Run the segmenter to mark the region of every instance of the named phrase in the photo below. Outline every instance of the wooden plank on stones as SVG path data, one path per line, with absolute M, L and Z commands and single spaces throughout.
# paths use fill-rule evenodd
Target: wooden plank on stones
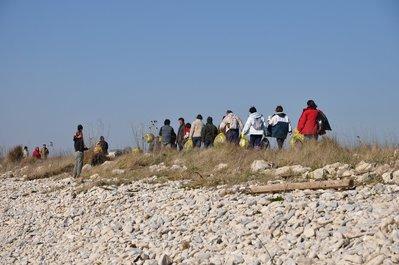
M 323 189 L 346 189 L 350 188 L 354 186 L 353 180 L 349 179 L 345 179 L 341 180 L 317 181 L 311 182 L 289 183 L 273 184 L 265 186 L 250 186 L 250 193 L 256 193 L 254 194 L 263 193 L 271 193 L 288 191 L 297 190 L 303 190 L 308 189 L 312 190 Z

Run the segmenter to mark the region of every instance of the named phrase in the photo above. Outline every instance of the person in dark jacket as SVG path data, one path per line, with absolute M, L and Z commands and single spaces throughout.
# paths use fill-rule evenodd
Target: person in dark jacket
M 287 137 L 288 133 L 292 133 L 292 129 L 291 125 L 290 120 L 287 115 L 282 111 L 284 111 L 282 106 L 277 106 L 275 110 L 275 114 L 274 114 L 268 118 L 268 133 L 271 137 L 276 138 L 277 142 L 278 148 L 281 149 L 283 148 L 284 142 Z
M 75 155 L 75 164 L 73 174 L 74 178 L 76 178 L 80 177 L 81 172 L 83 165 L 84 155 L 84 151 L 88 150 L 85 146 L 83 136 L 83 127 L 82 125 L 78 125 L 77 130 L 73 138 L 74 143 Z
M 218 130 L 216 126 L 213 123 L 213 118 L 208 116 L 206 125 L 203 127 L 202 132 L 202 140 L 206 149 L 213 146 L 213 143 L 215 138 L 218 134 Z
M 107 156 L 108 154 L 108 148 L 109 148 L 108 144 L 105 140 L 104 136 L 101 136 L 99 141 L 98 143 L 100 146 L 102 150 L 103 155 Z
M 179 124 L 179 128 L 178 129 L 176 141 L 177 145 L 179 151 L 183 150 L 184 143 L 185 129 L 185 120 L 183 118 L 179 118 L 178 120 Z
M 162 137 L 162 145 L 165 147 L 171 148 L 173 147 L 176 140 L 176 135 L 173 128 L 170 125 L 170 120 L 168 119 L 167 118 L 164 122 L 164 126 L 161 127 L 159 134 L 160 137 Z
M 298 122 L 297 128 L 300 133 L 305 136 L 306 139 L 311 140 L 317 140 L 318 138 L 318 121 L 319 111 L 316 104 L 313 100 L 308 100 L 307 104 L 307 108 L 304 109 L 300 118 Z

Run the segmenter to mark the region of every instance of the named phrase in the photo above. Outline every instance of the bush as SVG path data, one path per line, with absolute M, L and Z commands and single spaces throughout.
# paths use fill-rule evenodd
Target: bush
M 7 159 L 8 161 L 13 163 L 21 161 L 23 158 L 23 147 L 19 145 L 20 146 L 16 146 L 10 150 L 7 154 Z

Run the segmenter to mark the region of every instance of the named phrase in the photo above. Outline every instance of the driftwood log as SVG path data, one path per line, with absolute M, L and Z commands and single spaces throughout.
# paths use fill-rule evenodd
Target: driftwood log
M 340 180 L 318 181 L 311 182 L 289 183 L 273 184 L 265 186 L 251 186 L 249 190 L 251 194 L 252 193 L 256 194 L 263 193 L 271 193 L 288 191 L 297 190 L 303 190 L 308 189 L 312 190 L 323 189 L 346 189 L 350 188 L 354 186 L 354 181 L 349 179 L 343 179 L 345 180 Z

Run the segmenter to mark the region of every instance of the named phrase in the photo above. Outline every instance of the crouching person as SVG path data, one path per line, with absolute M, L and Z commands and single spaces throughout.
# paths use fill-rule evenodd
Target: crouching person
M 268 133 L 271 137 L 276 138 L 277 144 L 279 149 L 282 149 L 286 138 L 287 138 L 288 133 L 292 133 L 292 129 L 289 117 L 282 111 L 284 111 L 282 106 L 277 106 L 275 110 L 275 114 L 274 114 L 268 118 Z

